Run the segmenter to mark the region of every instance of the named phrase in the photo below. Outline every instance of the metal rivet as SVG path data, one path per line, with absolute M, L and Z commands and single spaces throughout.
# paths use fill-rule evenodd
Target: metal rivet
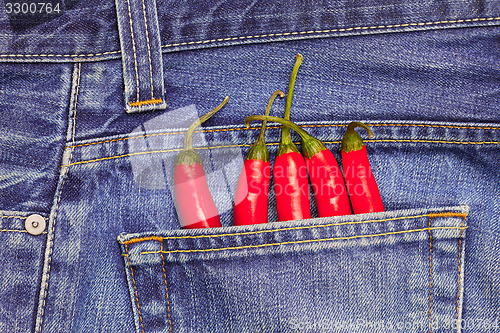
M 32 214 L 26 219 L 25 224 L 25 228 L 28 233 L 32 235 L 38 235 L 44 232 L 46 227 L 46 222 L 44 218 L 41 215 L 37 214 Z

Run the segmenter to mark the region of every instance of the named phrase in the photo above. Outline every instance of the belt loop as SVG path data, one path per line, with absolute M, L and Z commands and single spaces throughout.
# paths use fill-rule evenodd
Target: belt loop
M 125 89 L 125 112 L 130 113 L 165 109 L 163 73 L 161 46 L 155 0 L 115 0 L 116 6 L 122 58 Z

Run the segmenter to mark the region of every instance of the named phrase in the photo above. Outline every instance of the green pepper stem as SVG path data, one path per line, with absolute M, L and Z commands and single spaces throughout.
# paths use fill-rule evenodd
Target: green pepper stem
M 276 90 L 278 91 L 274 92 L 269 101 L 265 112 L 265 116 L 268 116 L 269 114 L 274 101 L 278 96 L 282 98 L 286 95 L 280 90 Z M 263 120 L 262 124 L 258 138 L 257 137 L 257 142 L 264 141 L 265 141 L 265 131 L 267 123 L 267 120 Z
M 349 133 L 355 131 L 355 128 L 360 127 L 361 127 L 367 131 L 368 133 L 368 137 L 373 139 L 374 135 L 371 129 L 366 124 L 359 122 L 352 122 L 348 124 L 347 131 L 345 131 Z
M 290 79 L 289 84 L 286 103 L 285 109 L 285 113 L 283 118 L 286 120 L 290 120 L 290 115 L 291 105 L 293 97 L 293 93 L 297 74 L 300 66 L 303 60 L 303 56 L 301 54 L 297 54 L 295 63 L 292 72 Z M 282 127 L 282 142 L 291 142 L 291 138 L 290 129 L 287 127 Z
M 277 122 L 292 129 L 298 133 L 302 140 L 302 151 L 305 157 L 310 159 L 315 155 L 320 152 L 327 149 L 321 141 L 314 137 L 304 130 L 301 127 L 290 121 L 279 117 L 267 116 L 256 115 L 254 116 L 250 116 L 245 119 L 245 124 L 248 128 L 251 121 L 257 120 L 261 120 L 263 121 L 267 120 Z M 281 143 L 278 152 L 278 157 L 284 153 L 286 153 L 295 151 L 299 152 L 295 149 L 297 149 L 290 139 L 290 145 L 295 148 L 291 148 Z M 284 149 L 280 154 L 280 149 L 283 145 L 289 149 Z
M 211 117 L 224 106 L 227 102 L 229 97 L 227 96 L 226 96 L 223 102 L 214 109 L 211 111 L 205 114 L 192 123 L 186 132 L 184 140 L 184 150 L 186 150 L 193 149 L 192 140 L 192 139 L 195 129 Z
M 369 138 L 372 138 L 374 135 L 372 131 L 368 126 L 363 123 L 359 122 L 353 122 L 349 123 L 345 134 L 342 140 L 341 147 L 343 152 L 348 153 L 352 151 L 358 151 L 362 149 L 364 145 L 364 143 L 361 137 L 355 130 L 355 128 L 360 127 L 364 128 L 368 133 Z
M 257 120 L 266 121 L 271 121 L 279 123 L 294 130 L 294 131 L 298 133 L 302 140 L 305 141 L 314 137 L 307 132 L 299 126 L 292 122 L 283 118 L 273 116 L 253 115 L 254 116 L 250 116 L 245 119 L 245 124 L 248 129 L 250 126 L 250 122 L 253 121 L 259 121 Z

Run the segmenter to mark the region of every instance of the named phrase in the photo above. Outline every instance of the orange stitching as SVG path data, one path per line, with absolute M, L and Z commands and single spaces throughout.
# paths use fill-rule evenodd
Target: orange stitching
M 162 99 L 161 98 L 159 99 L 154 99 L 143 101 L 129 102 L 130 106 L 135 107 L 135 106 L 139 106 L 153 104 L 158 104 L 162 103 Z
M 182 151 L 184 148 L 177 148 L 175 149 L 160 150 L 154 151 L 149 151 L 133 153 L 116 156 L 101 158 L 92 160 L 76 162 L 71 164 L 65 165 L 60 166 L 62 167 L 72 165 L 85 164 L 91 162 L 101 161 L 130 156 L 141 155 L 155 153 L 164 153 Z M 219 148 L 227 148 L 246 147 L 250 147 L 250 144 L 243 144 L 239 145 L 231 145 L 212 147 L 199 147 L 193 148 L 196 150 L 205 150 Z M 267 145 L 279 145 L 279 143 L 267 143 Z
M 126 244 L 125 243 L 126 256 L 128 260 L 129 265 L 132 279 L 133 283 L 135 296 L 136 298 L 138 314 L 139 314 L 140 323 L 142 331 L 142 333 L 144 333 L 144 329 L 143 325 L 142 318 L 140 311 L 139 304 L 139 300 L 136 285 L 135 281 L 132 267 L 128 253 L 128 249 Z
M 164 101 L 160 98 L 156 98 L 158 99 L 150 99 L 146 101 L 130 102 L 129 101 L 130 106 L 138 106 L 152 104 L 159 104 L 163 102 Z M 126 140 L 125 138 L 121 140 Z
M 165 287 L 166 291 L 167 311 L 168 318 L 169 324 L 169 331 L 172 332 L 172 326 L 170 312 L 170 306 L 168 290 L 167 283 L 167 279 L 166 275 L 164 259 L 163 254 L 163 243 L 161 239 L 160 238 L 161 247 L 160 252 L 162 260 L 162 266 L 164 277 Z
M 266 233 L 272 233 L 281 231 L 298 230 L 336 226 L 356 224 L 363 224 L 368 223 L 392 221 L 406 219 L 414 219 L 424 217 L 436 216 L 457 217 L 466 217 L 468 214 L 462 213 L 447 212 L 449 213 L 434 213 L 411 216 L 407 216 L 375 220 L 357 221 L 337 223 L 333 223 L 322 225 L 303 226 L 282 228 L 269 230 L 265 230 L 246 232 L 227 234 L 204 235 L 192 236 L 176 236 L 164 237 L 154 236 L 131 239 L 122 243 L 123 244 L 127 244 L 151 240 L 155 240 L 159 241 L 171 239 L 185 239 L 208 238 L 213 238 L 227 236 L 238 236 L 259 234 Z
M 442 213 L 432 213 L 428 214 L 429 218 L 444 217 L 462 217 L 464 218 L 468 216 L 468 213 L 464 213 L 448 212 L 444 212 Z
M 500 144 L 500 141 L 449 141 L 433 140 L 429 140 L 407 139 L 380 139 L 378 140 L 364 140 L 365 144 L 367 142 L 375 142 L 373 143 L 382 142 L 401 142 L 424 143 L 435 143 L 456 144 L 470 145 L 493 144 Z M 336 141 L 334 142 L 330 142 L 333 143 L 337 143 L 340 141 Z M 327 142 L 323 141 L 325 142 L 323 143 L 329 143 Z
M 131 244 L 143 241 L 155 240 L 161 242 L 162 242 L 162 238 L 158 236 L 151 236 L 147 237 L 137 238 L 129 240 L 128 240 L 120 244 Z
M 285 36 L 297 35 L 316 34 L 338 32 L 347 32 L 357 30 L 367 30 L 380 29 L 395 28 L 415 26 L 424 26 L 444 24 L 462 23 L 469 22 L 489 21 L 500 20 L 499 16 L 494 18 L 482 18 L 468 19 L 450 20 L 431 22 L 388 25 L 368 26 L 362 27 L 340 28 L 324 30 L 304 31 L 298 32 L 276 33 L 259 35 L 223 38 L 208 40 L 189 42 L 176 43 L 164 45 L 161 47 L 172 47 L 188 45 L 205 44 L 215 42 L 231 41 L 252 39 Z
M 131 137 L 114 139 L 102 141 L 97 142 L 64 147 L 64 149 L 75 147 L 79 147 L 105 143 L 134 139 L 150 137 L 166 135 L 181 135 L 187 133 L 184 131 L 180 132 L 168 132 L 151 134 L 147 134 Z M 224 128 L 222 129 L 202 130 L 198 130 L 193 133 L 196 133 L 221 132 L 230 131 L 246 130 L 246 128 Z M 277 129 L 282 127 L 280 125 L 275 127 L 266 127 L 266 129 Z M 252 127 L 247 130 L 253 130 L 260 129 L 260 127 Z
M 461 129 L 477 129 L 482 130 L 486 129 L 493 130 L 500 130 L 500 126 L 496 127 L 492 127 L 472 126 L 461 126 L 445 125 L 423 124 L 401 124 L 393 123 L 395 124 L 388 123 L 386 124 L 370 124 L 370 126 L 375 127 L 383 126 L 406 127 L 421 127 L 440 128 Z
M 401 142 L 424 143 L 435 143 L 456 144 L 471 145 L 494 144 L 500 144 L 500 141 L 467 142 L 453 141 L 424 140 L 398 139 L 370 140 L 364 140 L 365 143 L 394 142 Z M 70 164 L 60 166 L 63 167 L 73 165 L 82 164 L 112 159 L 136 155 L 156 153 L 165 153 L 170 152 L 181 151 L 182 149 L 181 147 L 176 149 L 163 150 L 153 151 L 149 151 L 127 154 L 109 157 L 77 162 Z M 194 148 L 195 150 L 218 149 L 225 148 L 248 147 L 252 146 L 248 144 L 237 144 L 235 145 L 226 145 L 218 146 L 200 147 Z M 328 144 L 338 144 L 342 141 L 323 141 L 323 143 Z M 265 143 L 269 146 L 275 145 L 279 145 L 279 143 Z M 296 142 L 296 144 L 300 144 L 300 142 Z
M 181 151 L 182 149 L 180 148 L 178 149 L 161 150 L 157 151 L 143 152 L 133 153 L 115 156 L 102 158 L 85 161 L 76 162 L 66 165 L 62 165 L 61 167 L 76 165 L 89 163 L 92 162 L 104 161 L 107 160 L 119 158 L 131 156 L 148 154 L 153 153 L 165 153 L 170 152 Z
M 463 230 L 461 230 L 459 241 L 458 256 L 458 265 L 457 286 L 457 296 L 456 315 L 455 332 L 459 331 L 458 330 L 458 312 L 459 304 L 460 284 L 461 264 L 461 244 L 462 240 Z M 466 217 L 464 217 L 464 219 L 462 223 L 462 227 L 464 226 Z
M 64 174 L 61 175 L 63 178 L 54 213 L 53 223 L 52 230 L 54 230 L 50 238 L 49 243 L 49 247 L 50 247 L 47 265 L 47 271 L 45 285 L 43 291 L 44 295 L 41 309 L 40 318 L 39 332 L 41 332 L 42 328 L 44 311 L 48 289 L 50 273 L 51 265 L 51 261 L 53 250 L 53 244 L 55 229 L 59 207 L 61 199 L 64 186 L 69 174 L 69 169 L 71 165 L 72 156 L 74 151 L 74 148 L 70 153 L 68 166 L 66 170 L 63 170 Z M 72 141 L 74 144 L 75 140 L 76 115 L 77 109 L 77 103 L 79 92 L 80 81 L 81 75 L 81 63 L 78 63 L 77 82 L 76 81 L 75 95 L 73 117 Z
M 376 127 L 388 126 L 389 127 L 422 127 L 443 128 L 466 129 L 483 129 L 500 130 L 500 127 L 461 126 L 441 125 L 419 124 L 395 124 L 390 123 L 386 124 L 368 124 L 369 126 Z M 65 147 L 65 149 L 75 147 L 79 147 L 98 144 L 126 140 L 149 137 L 151 136 L 170 135 L 180 135 L 185 134 L 185 130 L 181 132 L 168 132 L 152 134 L 146 134 L 138 136 L 125 138 L 121 138 L 96 142 Z M 240 127 L 236 128 L 227 128 L 204 130 L 194 131 L 196 133 L 224 132 L 229 131 L 254 130 L 259 130 L 261 127 L 252 127 L 248 129 Z M 301 125 L 301 127 L 309 128 L 322 127 L 346 127 L 347 124 L 307 124 L 305 125 Z M 268 126 L 267 129 L 277 129 L 281 128 L 281 126 Z
M 431 305 L 432 285 L 432 241 L 431 222 L 432 218 L 433 217 L 429 216 L 429 222 L 428 226 L 429 234 L 429 281 L 429 332 L 431 333 L 432 331 L 432 326 Z
M 295 244 L 299 244 L 317 242 L 331 241 L 338 240 L 346 240 L 362 238 L 366 238 L 408 233 L 424 231 L 433 230 L 437 229 L 442 230 L 466 229 L 469 227 L 434 227 L 432 228 L 428 228 L 409 230 L 368 235 L 361 235 L 345 237 L 341 237 L 321 239 L 306 240 L 298 241 L 294 241 L 275 243 L 256 245 L 251 245 L 231 247 L 210 249 L 183 250 L 164 251 L 161 253 L 179 253 L 202 252 L 210 252 L 227 250 L 231 250 L 253 248 L 257 248 L 273 246 L 282 245 Z M 147 252 L 141 252 L 140 255 L 149 254 L 158 254 L 158 251 L 151 251 Z

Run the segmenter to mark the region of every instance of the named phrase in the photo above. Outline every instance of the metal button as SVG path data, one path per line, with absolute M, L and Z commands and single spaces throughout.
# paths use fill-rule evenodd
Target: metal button
M 44 232 L 46 227 L 46 222 L 44 218 L 41 215 L 37 214 L 32 214 L 26 219 L 25 224 L 25 228 L 28 233 L 32 235 L 38 235 Z

